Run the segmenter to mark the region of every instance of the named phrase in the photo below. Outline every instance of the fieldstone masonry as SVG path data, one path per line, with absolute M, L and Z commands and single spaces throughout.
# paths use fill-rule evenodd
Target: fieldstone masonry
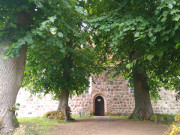
M 18 111 L 16 111 L 16 114 L 20 117 L 29 117 L 42 116 L 45 112 L 52 111 L 56 110 L 58 105 L 58 101 L 56 101 L 52 100 L 52 96 L 50 95 L 42 96 L 44 95 L 37 96 L 31 95 L 30 92 L 25 91 L 24 89 L 20 89 L 20 90 L 17 97 L 16 103 L 20 103 L 20 106 Z
M 69 100 L 69 104 L 71 108 L 72 114 L 81 115 L 87 115 L 94 114 L 95 109 L 95 98 L 98 96 L 102 96 L 104 100 L 105 108 L 105 114 L 122 115 L 127 115 L 131 114 L 133 110 L 135 105 L 134 100 L 134 91 L 128 88 L 127 87 L 128 82 L 124 80 L 125 79 L 119 76 L 116 80 L 113 80 L 107 81 L 107 77 L 104 74 L 99 76 L 94 76 L 94 79 L 93 79 L 95 83 L 92 83 L 92 91 L 88 92 L 85 93 L 79 96 L 75 95 Z M 21 117 L 42 116 L 45 112 L 49 111 L 56 110 L 58 106 L 58 101 L 53 101 L 51 95 L 42 96 L 42 98 L 39 98 L 35 96 L 31 96 L 30 93 L 21 89 L 18 94 L 17 99 L 17 103 L 20 103 L 20 107 L 18 111 L 16 113 Z M 166 114 L 175 114 L 179 112 L 180 110 L 180 100 L 178 101 L 175 100 L 175 94 L 177 94 L 173 91 L 169 91 L 163 90 L 160 93 L 162 100 L 160 100 L 156 103 L 152 102 L 153 108 L 155 113 Z

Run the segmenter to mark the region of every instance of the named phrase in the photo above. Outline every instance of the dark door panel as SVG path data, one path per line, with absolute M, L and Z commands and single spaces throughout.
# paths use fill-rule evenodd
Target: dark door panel
M 95 115 L 98 116 L 104 116 L 104 101 L 103 97 L 99 96 L 97 98 L 96 96 L 95 103 Z

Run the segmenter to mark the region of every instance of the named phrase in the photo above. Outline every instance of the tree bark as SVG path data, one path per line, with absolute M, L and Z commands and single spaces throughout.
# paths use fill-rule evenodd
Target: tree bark
M 145 72 L 140 71 L 138 67 L 135 69 L 133 69 L 133 73 L 134 79 L 133 81 L 134 87 L 135 105 L 135 108 L 133 112 L 130 117 L 130 119 L 135 118 L 137 118 L 143 120 L 147 120 L 154 114 L 153 111 L 151 103 L 149 91 L 147 85 L 147 80 Z
M 58 112 L 59 111 L 61 111 L 65 116 L 65 120 L 67 121 L 71 119 L 70 116 L 70 107 L 68 105 L 69 94 L 68 90 L 63 90 L 60 95 L 59 98 Z
M 4 52 L 1 48 L 2 45 L 7 45 L 9 44 L 8 41 L 4 41 L 0 46 L 0 134 L 12 134 L 13 131 L 15 127 L 16 127 L 18 123 L 15 114 L 15 105 L 17 94 L 21 86 L 23 80 L 25 67 L 25 62 L 27 47 L 27 45 L 25 45 L 21 48 L 19 57 L 17 58 L 15 58 L 3 59 L 2 56 Z M 31 22 L 32 20 L 31 13 L 24 11 L 17 13 L 17 24 L 23 26 L 28 26 Z M 6 25 L 5 30 L 8 29 L 9 24 Z M 11 37 L 13 34 L 8 37 L 11 38 Z
M 59 110 L 65 115 L 65 119 L 66 121 L 71 120 L 73 119 L 70 116 L 70 112 L 71 112 L 70 108 L 68 104 L 69 94 L 69 92 L 68 87 L 70 86 L 65 86 L 63 90 L 61 92 L 59 96 L 59 103 L 58 110 Z M 70 72 L 72 69 L 72 53 L 68 50 L 66 55 L 64 59 L 64 64 L 63 71 L 64 69 L 63 73 L 63 77 L 66 81 L 67 84 L 71 79 Z M 72 48 L 73 43 L 71 39 L 67 44 L 67 47 Z
M 0 118 L 1 123 L 0 128 L 0 134 L 6 135 L 7 134 L 12 134 L 12 132 L 17 125 L 17 122 L 15 114 L 15 105 L 17 94 L 21 86 L 23 79 L 24 75 L 25 63 L 26 53 L 27 47 L 25 44 L 20 51 L 20 54 L 18 58 L 14 58 L 4 59 L 2 57 L 4 51 L 0 48 Z M 0 45 L 1 48 L 2 45 L 8 45 L 8 42 L 5 42 Z

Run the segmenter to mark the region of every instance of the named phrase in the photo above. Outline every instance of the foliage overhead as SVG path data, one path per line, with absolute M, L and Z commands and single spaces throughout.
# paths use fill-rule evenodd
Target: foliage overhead
M 58 73 L 53 69 L 60 68 L 67 72 L 71 70 L 72 76 L 78 72 L 86 76 L 89 72 L 90 74 L 88 65 L 93 61 L 95 56 L 102 58 L 97 61 L 101 63 L 109 64 L 108 58 L 112 57 L 111 62 L 115 65 L 113 69 L 118 74 L 122 73 L 127 78 L 132 79 L 132 69 L 137 66 L 140 69 L 145 69 L 148 79 L 148 89 L 150 90 L 153 97 L 157 97 L 159 89 L 163 86 L 167 89 L 174 89 L 179 90 L 180 86 L 179 71 L 180 44 L 179 37 L 180 33 L 179 26 L 180 10 L 179 12 L 180 3 L 176 0 L 151 0 L 145 2 L 142 0 L 126 0 L 122 1 L 118 0 L 89 0 L 85 1 L 77 0 L 49 0 L 20 0 L 16 1 L 12 0 L 0 0 L 0 43 L 7 40 L 10 42 L 9 46 L 2 47 L 6 50 L 4 57 L 18 57 L 19 51 L 24 44 L 27 43 L 29 47 L 27 69 L 26 76 L 32 75 L 32 80 L 28 82 L 36 82 L 39 89 L 41 83 L 37 83 L 41 81 L 34 78 L 36 74 L 39 78 L 43 78 L 44 73 L 51 75 L 62 76 L 62 72 Z M 81 32 L 86 29 L 83 26 L 83 21 L 87 16 L 87 12 L 91 18 L 89 22 L 85 22 L 89 27 L 87 34 Z M 22 14 L 26 16 L 25 20 L 27 20 L 26 25 L 22 24 L 17 18 Z M 96 55 L 93 50 L 85 41 L 87 41 L 92 44 L 92 42 L 96 45 L 95 49 Z M 71 58 L 72 64 L 63 64 L 67 58 Z M 82 52 L 81 44 L 83 44 L 85 49 Z M 89 40 L 88 34 L 94 38 Z M 132 57 L 134 52 L 138 56 Z M 87 67 L 87 68 L 80 69 L 79 67 Z M 49 82 L 53 78 L 48 78 Z M 78 71 L 75 70 L 78 65 Z M 71 46 L 67 45 L 72 42 Z M 88 61 L 90 57 L 92 61 Z M 60 64 L 59 68 L 56 64 Z M 89 56 L 90 51 L 92 55 Z M 65 82 L 64 84 L 68 86 Z M 74 89 L 73 87 L 69 89 Z
M 32 90 L 33 93 L 41 92 L 45 94 L 49 93 L 53 93 L 55 96 L 55 98 L 59 98 L 59 96 L 62 90 L 67 90 L 71 95 L 75 93 L 78 94 L 82 93 L 89 85 L 89 77 L 95 70 L 94 65 L 95 55 L 93 55 L 93 50 L 92 46 L 87 43 L 89 37 L 85 31 L 85 27 L 83 24 L 83 20 L 85 19 L 86 15 L 82 6 L 80 5 L 84 4 L 74 0 L 64 0 L 60 1 L 55 0 L 51 1 L 44 1 L 38 4 L 36 11 L 42 18 L 37 17 L 33 18 L 35 22 L 40 22 L 35 26 L 39 26 L 32 30 L 32 34 L 33 44 L 29 47 L 27 55 L 27 61 L 25 73 L 24 86 L 25 86 Z
M 92 19 L 89 20 L 89 27 L 91 27 L 91 33 L 93 37 L 94 44 L 97 44 L 95 49 L 98 55 L 102 56 L 103 60 L 106 60 L 109 55 L 112 56 L 111 62 L 115 65 L 112 70 L 116 71 L 115 75 L 122 74 L 128 79 L 133 79 L 132 69 L 137 68 L 141 71 L 145 70 L 147 75 L 148 83 L 148 88 L 151 93 L 152 97 L 158 98 L 158 92 L 162 86 L 163 87 L 169 90 L 179 90 L 180 78 L 179 79 L 180 70 L 179 72 L 180 64 L 180 37 L 179 39 L 180 31 L 179 27 L 180 23 L 180 9 L 179 11 L 180 4 L 178 0 L 150 0 L 148 1 L 136 0 L 114 1 L 112 0 L 108 2 L 108 8 L 101 10 L 103 12 L 96 15 L 89 13 Z M 91 9 L 96 11 L 97 7 L 101 7 L 107 1 L 103 0 L 101 1 L 97 1 L 97 6 L 86 6 Z M 116 4 L 116 8 L 109 8 L 114 6 Z
M 32 89 L 34 93 L 39 92 L 44 92 L 45 94 L 51 92 L 55 94 L 55 97 L 58 97 L 61 90 L 68 90 L 72 95 L 75 91 L 78 94 L 83 92 L 87 88 L 89 84 L 89 80 L 90 73 L 94 72 L 93 64 L 94 66 L 93 60 L 95 59 L 95 55 L 93 55 L 93 49 L 91 45 L 85 42 L 89 40 L 89 36 L 84 31 L 86 30 L 85 25 L 83 22 L 87 15 L 83 7 L 83 1 L 79 0 L 33 0 L 20 0 L 16 1 L 10 0 L 6 1 L 0 0 L 0 15 L 1 19 L 0 24 L 0 42 L 8 40 L 10 45 L 6 46 L 3 46 L 3 49 L 7 51 L 3 54 L 5 58 L 13 58 L 19 56 L 19 51 L 25 43 L 28 45 L 27 59 L 25 75 L 24 81 L 24 85 Z M 21 22 L 17 17 L 22 14 L 26 17 L 23 19 L 28 21 L 26 25 L 21 24 Z
M 28 32 L 31 30 L 32 26 L 32 17 L 35 11 L 35 7 L 36 7 L 34 3 L 31 3 L 27 0 L 20 0 L 16 1 L 12 0 L 3 1 L 5 0 L 0 0 L 0 43 L 2 43 L 4 41 L 9 41 L 9 46 L 3 46 L 3 47 L 6 51 L 4 55 L 5 59 L 7 57 L 18 57 L 20 48 L 26 43 L 24 42 L 32 43 L 32 41 L 29 37 L 28 39 L 29 35 Z M 24 18 L 23 19 L 23 20 L 20 19 Z

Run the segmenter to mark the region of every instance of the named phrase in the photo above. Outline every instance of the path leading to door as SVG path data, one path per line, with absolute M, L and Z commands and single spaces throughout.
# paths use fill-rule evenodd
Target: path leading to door
M 163 135 L 164 132 L 168 129 L 168 125 L 156 124 L 144 122 L 131 121 L 123 119 L 113 119 L 103 116 L 96 116 L 93 118 L 78 120 L 66 124 L 62 124 L 56 128 L 53 134 L 54 135 Z

